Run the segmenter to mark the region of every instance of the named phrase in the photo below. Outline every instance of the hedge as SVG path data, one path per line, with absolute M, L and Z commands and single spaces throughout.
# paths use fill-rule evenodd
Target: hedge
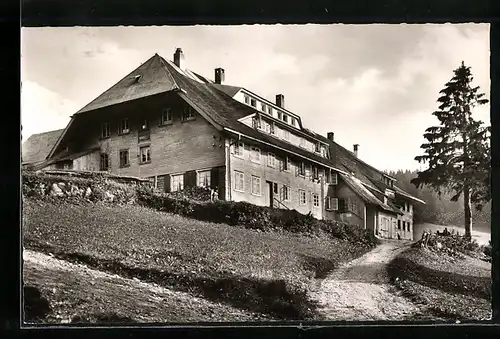
M 229 202 L 225 201 L 205 202 L 200 202 L 187 198 L 177 199 L 168 194 L 155 192 L 150 188 L 142 185 L 138 190 L 138 201 L 141 205 L 160 211 L 177 214 L 202 221 L 226 224 L 264 231 L 277 230 L 282 230 L 294 233 L 317 234 L 324 232 L 332 237 L 364 245 L 372 246 L 378 243 L 376 238 L 371 232 L 359 227 L 336 221 L 318 220 L 310 213 L 306 215 L 302 214 L 295 210 L 273 209 L 267 207 L 254 205 L 246 202 Z

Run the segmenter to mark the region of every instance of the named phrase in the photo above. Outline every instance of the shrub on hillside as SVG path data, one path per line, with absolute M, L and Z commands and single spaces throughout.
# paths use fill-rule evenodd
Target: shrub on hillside
M 173 213 L 203 221 L 241 226 L 246 228 L 267 231 L 275 229 L 280 229 L 294 233 L 318 234 L 320 232 L 324 232 L 332 237 L 369 246 L 374 246 L 378 242 L 373 234 L 365 229 L 339 222 L 319 220 L 313 217 L 311 213 L 304 215 L 295 210 L 273 209 L 267 207 L 254 205 L 246 202 L 236 202 L 218 201 L 205 203 L 197 202 L 186 198 L 178 199 L 166 193 L 155 193 L 152 189 L 141 186 L 138 190 L 138 201 L 144 206 L 165 212 Z
M 486 256 L 491 257 L 492 255 L 492 248 L 491 239 L 487 245 L 480 246 L 482 251 Z

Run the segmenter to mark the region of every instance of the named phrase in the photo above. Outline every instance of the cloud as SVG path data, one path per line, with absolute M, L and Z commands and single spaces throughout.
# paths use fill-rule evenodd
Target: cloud
M 64 98 L 60 95 L 45 88 L 33 82 L 27 81 L 22 84 L 21 95 L 21 111 L 22 141 L 26 140 L 30 135 L 47 131 L 64 128 L 70 120 L 70 115 L 76 111 L 78 106 L 73 102 Z

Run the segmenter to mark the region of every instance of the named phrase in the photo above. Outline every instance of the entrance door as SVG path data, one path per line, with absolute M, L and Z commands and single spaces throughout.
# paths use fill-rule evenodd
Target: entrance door
M 270 181 L 266 181 L 268 190 L 269 202 L 269 207 L 271 207 L 271 209 L 274 205 L 274 198 L 273 183 Z

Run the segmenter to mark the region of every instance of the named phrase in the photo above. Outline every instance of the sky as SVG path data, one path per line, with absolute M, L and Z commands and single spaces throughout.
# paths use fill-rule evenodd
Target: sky
M 284 94 L 286 108 L 301 116 L 304 126 L 323 135 L 334 131 L 335 141 L 349 149 L 359 143 L 359 158 L 382 170 L 415 169 L 423 168 L 413 158 L 422 153 L 420 147 L 424 140 L 422 135 L 427 127 L 437 124 L 437 119 L 430 114 L 436 110 L 439 92 L 463 61 L 471 68 L 475 84 L 490 98 L 489 57 L 489 24 L 367 25 L 265 25 L 162 27 L 89 27 L 23 28 L 21 36 L 21 117 L 23 142 L 32 134 L 64 128 L 73 114 L 156 53 L 171 61 L 176 47 L 182 47 L 188 68 L 213 80 L 215 67 L 225 68 L 225 84 L 243 87 L 273 102 L 276 94 Z M 489 125 L 489 104 L 476 109 L 473 116 Z

